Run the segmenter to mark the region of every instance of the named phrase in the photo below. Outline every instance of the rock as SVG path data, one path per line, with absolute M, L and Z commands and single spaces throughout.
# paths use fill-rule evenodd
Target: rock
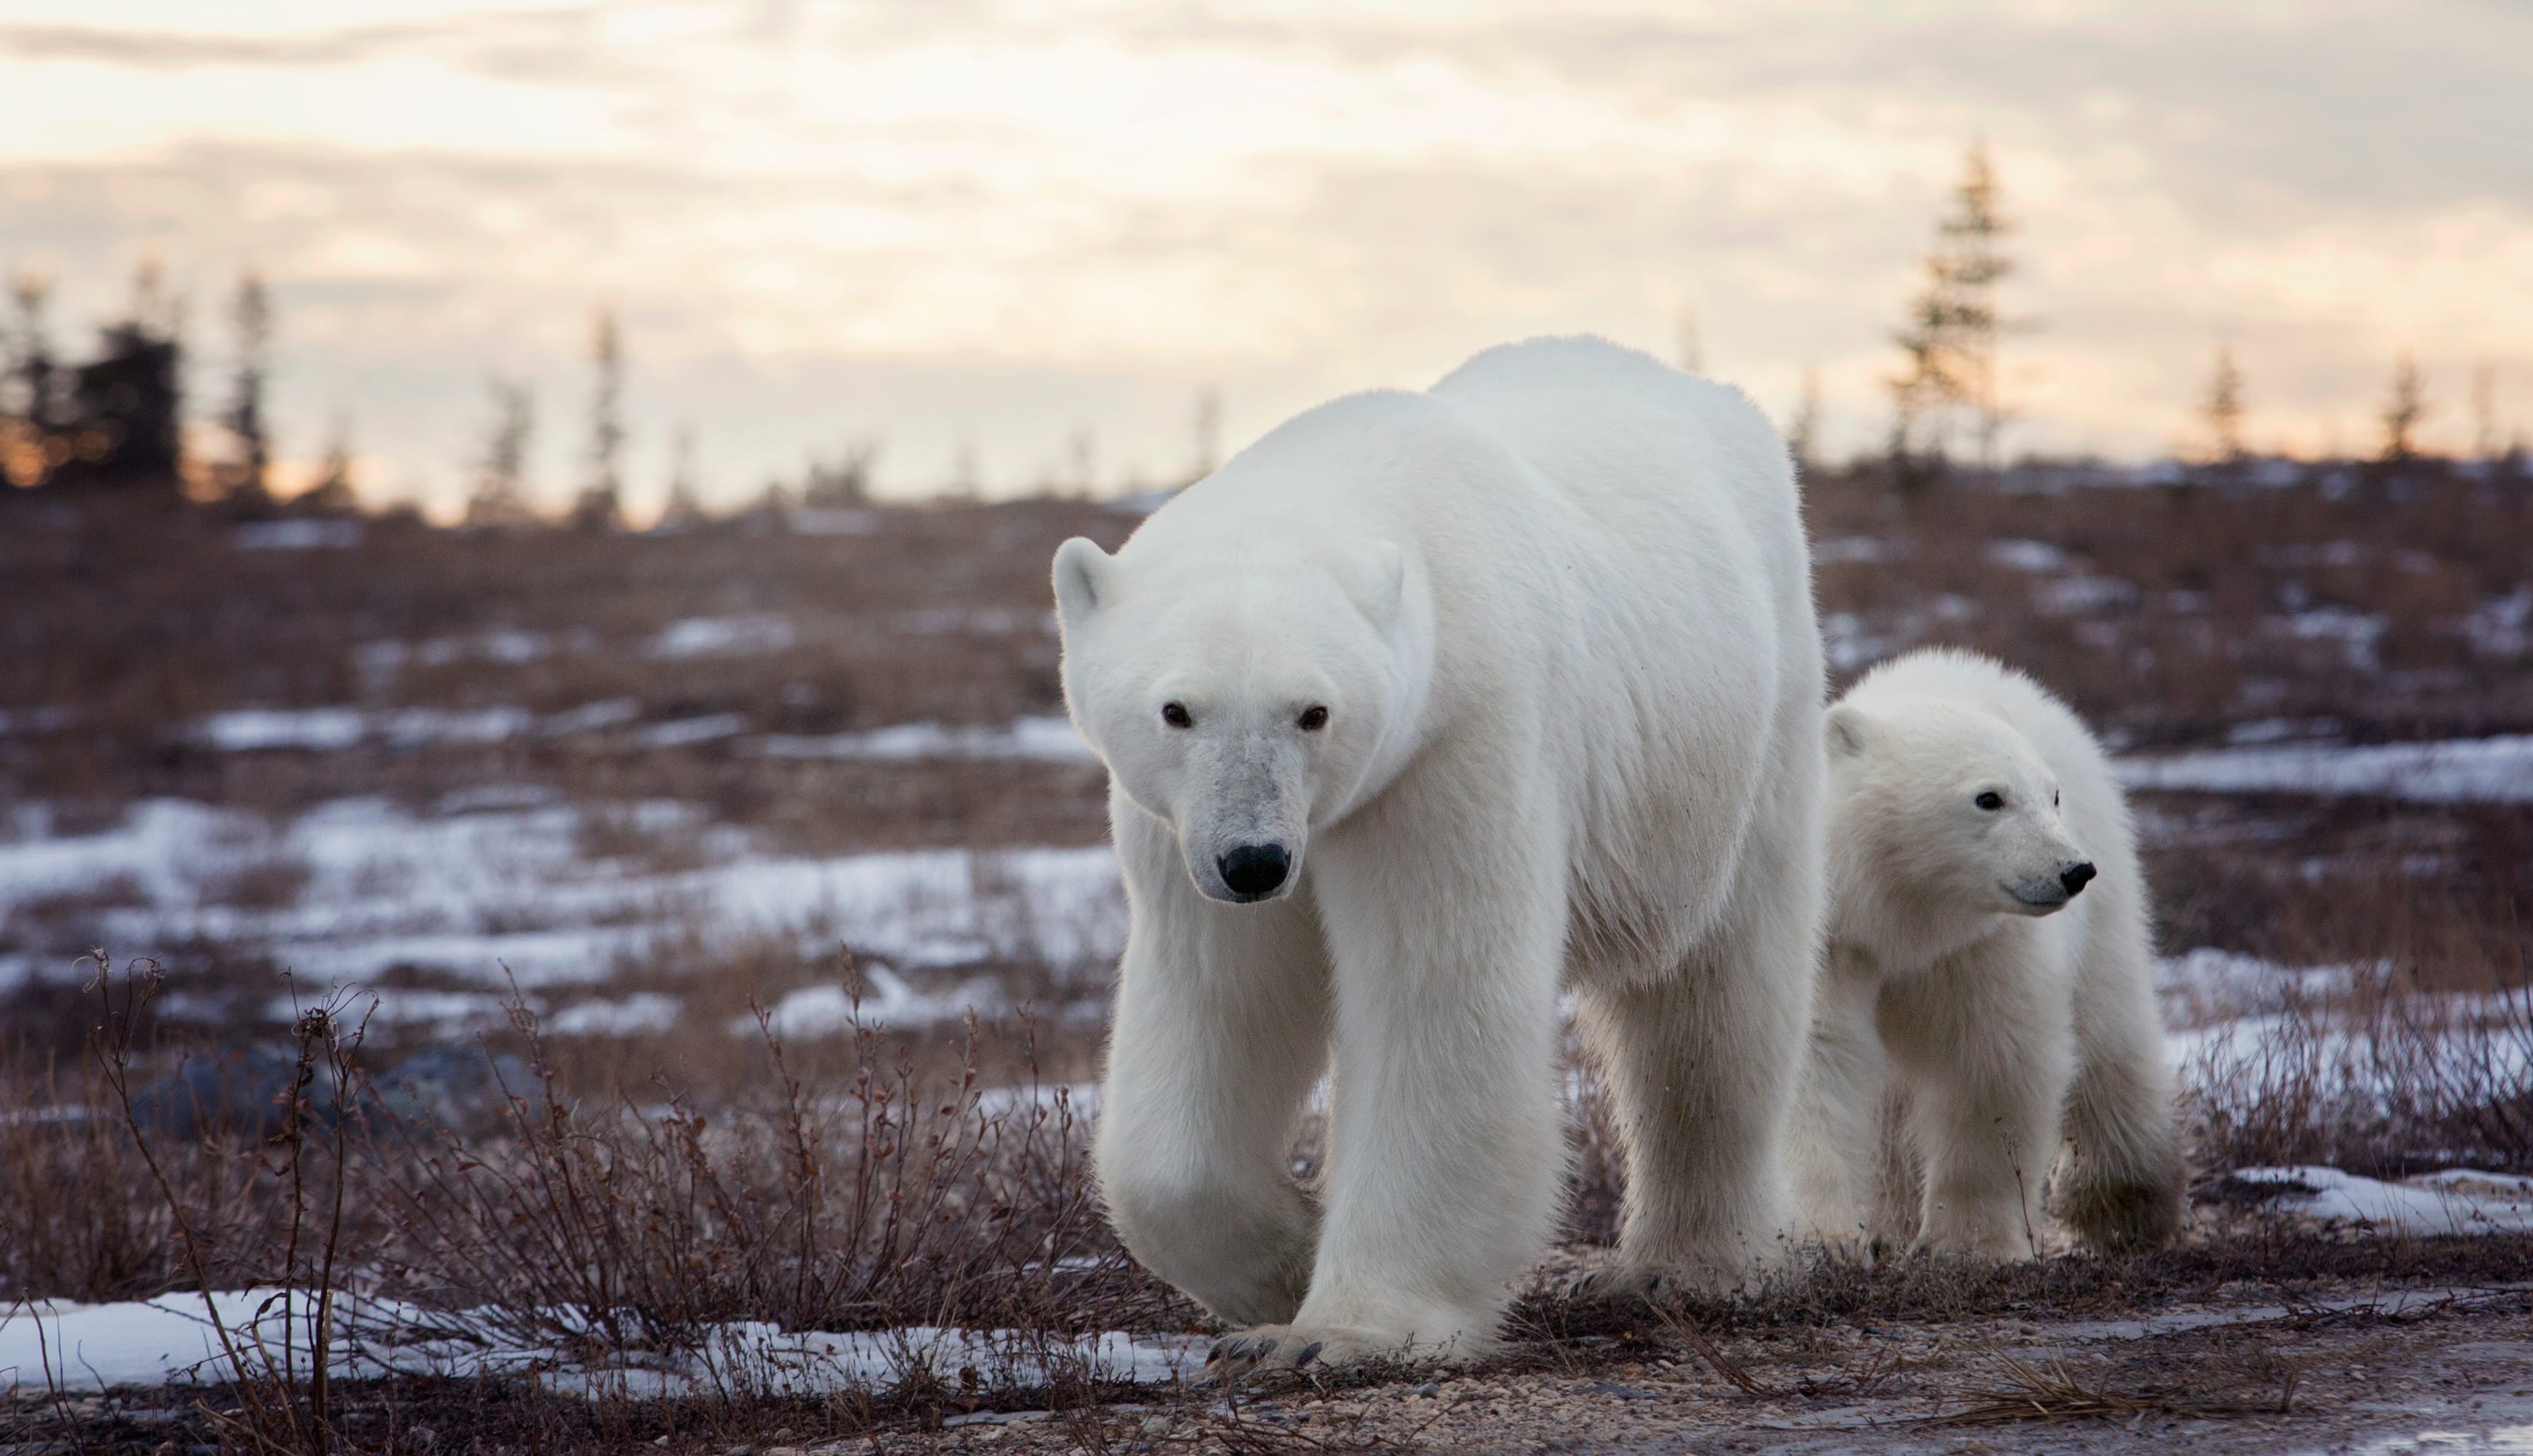
M 543 1092 L 532 1068 L 520 1058 L 505 1054 L 496 1057 L 479 1047 L 439 1046 L 421 1050 L 372 1079 L 381 1105 L 397 1118 L 454 1126 L 476 1122 L 501 1111 L 508 1094 L 536 1100 Z
M 267 1045 L 206 1053 L 188 1053 L 173 1071 L 136 1090 L 132 1099 L 132 1115 L 147 1134 L 185 1142 L 229 1131 L 259 1143 L 283 1132 L 288 1123 L 282 1099 L 296 1076 L 297 1055 Z M 307 1089 L 309 1118 L 316 1124 L 330 1127 L 335 1116 L 333 1089 L 324 1069 L 320 1067 Z

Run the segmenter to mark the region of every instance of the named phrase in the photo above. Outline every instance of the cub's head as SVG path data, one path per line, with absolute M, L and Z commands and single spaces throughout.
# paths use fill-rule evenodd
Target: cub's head
M 1430 676 L 1431 635 L 1402 553 L 1385 542 L 1311 557 L 1222 550 L 1108 553 L 1078 537 L 1059 548 L 1052 572 L 1063 639 L 1063 684 L 1074 722 L 1106 763 L 1117 786 L 1138 806 L 1172 829 L 1196 889 L 1216 902 L 1249 903 L 1284 897 L 1297 885 L 1311 833 L 1341 818 L 1397 771 Z
M 2043 916 L 2064 907 L 2095 874 L 2090 855 L 2072 839 L 2061 815 L 2058 780 L 2025 737 L 1992 713 L 1958 702 L 1906 700 L 1883 703 L 1840 702 L 1827 715 L 1830 840 L 1842 895 L 1854 894 L 1862 880 L 1885 902 L 1911 903 L 1924 910 Z

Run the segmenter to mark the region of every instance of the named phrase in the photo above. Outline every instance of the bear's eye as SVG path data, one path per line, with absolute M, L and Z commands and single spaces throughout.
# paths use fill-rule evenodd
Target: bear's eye
M 1975 806 L 1983 811 L 1993 811 L 2000 810 L 2004 804 L 2003 796 L 1992 790 L 1979 792 L 1974 799 Z
M 2054 808 L 2061 807 L 2061 798 L 2059 790 L 2053 789 L 2052 799 Z
M 1175 701 L 1164 704 L 1161 710 L 1161 716 L 1164 723 L 1174 728 L 1186 728 L 1192 726 L 1191 715 L 1184 705 Z
M 1324 728 L 1329 719 L 1328 710 L 1324 706 L 1314 705 L 1303 712 L 1297 719 L 1297 727 L 1306 731 L 1316 731 Z

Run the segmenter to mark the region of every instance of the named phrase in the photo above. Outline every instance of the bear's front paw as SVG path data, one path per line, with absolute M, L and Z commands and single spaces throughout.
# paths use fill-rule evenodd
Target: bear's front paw
M 1450 1357 L 1450 1347 L 1420 1339 L 1412 1333 L 1340 1326 L 1261 1325 L 1217 1339 L 1196 1378 L 1201 1383 L 1229 1382 L 1253 1372 L 1339 1369 L 1381 1360 L 1409 1362 Z

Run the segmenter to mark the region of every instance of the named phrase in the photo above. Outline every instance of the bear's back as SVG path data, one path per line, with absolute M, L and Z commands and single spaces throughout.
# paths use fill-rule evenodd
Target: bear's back
M 1471 357 L 1428 392 L 1464 410 L 1476 426 L 1502 438 L 1586 512 L 1623 530 L 1628 517 L 1650 506 L 1657 510 L 1709 495 L 1722 497 L 1755 538 L 1772 546 L 1784 535 L 1774 528 L 1797 515 L 1797 493 L 1785 449 L 1762 413 L 1738 389 L 1683 373 L 1634 350 L 1591 336 L 1556 336 L 1500 346 Z

